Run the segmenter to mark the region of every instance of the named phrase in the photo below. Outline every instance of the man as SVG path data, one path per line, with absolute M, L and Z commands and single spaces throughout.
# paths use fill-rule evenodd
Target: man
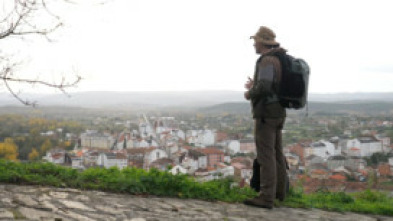
M 258 197 L 244 201 L 245 204 L 264 208 L 272 209 L 275 197 L 282 201 L 285 197 L 285 189 L 286 169 L 285 158 L 282 151 L 282 130 L 286 115 L 286 110 L 280 105 L 277 94 L 282 73 L 280 61 L 274 54 L 277 53 L 286 53 L 275 39 L 276 35 L 272 30 L 266 27 L 262 26 L 255 35 L 250 38 L 254 40 L 254 45 L 256 53 L 261 55 L 256 64 L 254 77 L 246 82 L 245 87 L 247 90 L 244 95 L 246 99 L 251 101 L 253 117 L 255 122 L 255 129 L 254 133 L 257 152 L 257 159 L 260 166 L 260 192 Z

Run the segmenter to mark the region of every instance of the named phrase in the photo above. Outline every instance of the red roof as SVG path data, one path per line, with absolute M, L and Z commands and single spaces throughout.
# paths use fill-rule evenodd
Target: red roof
M 76 151 L 76 156 L 80 157 L 83 156 L 83 151 L 78 151 L 77 153 Z
M 236 162 L 231 164 L 234 168 L 238 169 L 242 169 L 247 167 L 245 165 L 241 163 Z
M 343 180 L 343 181 L 347 179 L 345 176 L 338 174 L 336 174 L 331 176 L 330 175 L 329 179 L 338 180 Z
M 133 155 L 131 154 L 147 153 L 148 153 L 158 148 L 154 147 L 149 147 L 147 148 L 135 148 L 127 149 L 127 153 Z
M 324 170 L 318 169 L 314 169 L 316 170 L 312 170 L 313 175 L 314 174 L 316 174 L 323 175 L 328 173 Z
M 206 155 L 213 154 L 224 154 L 224 152 L 218 149 L 212 148 L 202 148 L 204 149 L 200 148 L 202 149 L 194 149 L 197 151 L 202 153 Z
M 189 150 L 193 148 L 190 146 L 183 146 L 181 147 L 187 150 Z
M 64 157 L 64 154 L 62 153 L 54 153 L 56 154 L 52 154 L 52 158 L 55 159 L 61 159 L 59 158 Z

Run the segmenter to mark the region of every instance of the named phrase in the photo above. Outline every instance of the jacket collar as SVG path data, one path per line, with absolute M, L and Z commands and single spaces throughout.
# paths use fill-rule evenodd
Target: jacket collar
M 262 56 L 266 56 L 273 55 L 277 53 L 284 53 L 284 55 L 287 51 L 287 50 L 280 47 L 276 48 L 274 48 L 269 50 L 269 51 L 264 54 L 262 54 Z

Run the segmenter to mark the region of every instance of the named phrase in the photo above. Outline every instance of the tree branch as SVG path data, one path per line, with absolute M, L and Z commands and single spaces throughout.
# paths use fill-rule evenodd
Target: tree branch
M 54 13 L 48 8 L 47 3 L 50 0 L 13 0 L 15 1 L 9 0 L 2 5 L 6 16 L 0 15 L 0 40 L 4 40 L 10 37 L 15 36 L 21 37 L 22 41 L 24 36 L 35 35 L 43 36 L 45 38 L 49 41 L 51 41 L 48 36 L 51 33 L 55 31 L 63 25 L 59 16 Z M 68 95 L 65 90 L 68 88 L 76 86 L 82 79 L 78 74 L 72 82 L 66 82 L 66 80 L 64 76 L 59 83 L 50 83 L 49 81 L 29 78 L 21 78 L 17 76 L 14 76 L 15 69 L 19 64 L 10 61 L 9 56 L 0 51 L 0 77 L 9 93 L 20 102 L 25 105 L 36 107 L 37 103 L 36 101 L 29 101 L 21 98 L 20 92 L 16 93 L 9 83 L 12 82 L 20 84 L 40 85 L 46 87 L 54 88 L 59 90 L 65 94 Z M 45 27 L 40 26 L 38 20 L 35 20 L 44 14 L 48 15 L 52 24 Z M 62 1 L 67 2 L 67 0 Z

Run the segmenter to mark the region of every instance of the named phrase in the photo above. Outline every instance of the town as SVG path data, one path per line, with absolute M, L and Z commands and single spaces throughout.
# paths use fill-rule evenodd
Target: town
M 43 158 L 46 161 L 82 170 L 91 167 L 109 168 L 115 166 L 121 169 L 127 167 L 135 167 L 147 170 L 154 168 L 174 174 L 188 174 L 203 182 L 232 176 L 239 186 L 248 186 L 252 175 L 252 167 L 256 154 L 251 117 L 246 115 L 223 113 L 219 114 L 183 113 L 147 114 L 142 113 L 120 117 L 108 117 L 96 116 L 91 118 L 90 126 L 78 134 L 72 133 L 64 133 L 61 128 L 41 132 L 40 136 L 57 138 L 60 131 L 65 139 L 74 144 L 68 148 L 53 147 L 45 152 Z M 288 174 L 292 185 L 302 185 L 307 193 L 323 190 L 334 191 L 358 191 L 370 188 L 393 190 L 393 147 L 391 143 L 393 120 L 387 117 L 343 115 L 331 116 L 317 115 L 306 117 L 301 114 L 289 114 L 283 133 L 284 141 L 283 149 L 289 166 Z

